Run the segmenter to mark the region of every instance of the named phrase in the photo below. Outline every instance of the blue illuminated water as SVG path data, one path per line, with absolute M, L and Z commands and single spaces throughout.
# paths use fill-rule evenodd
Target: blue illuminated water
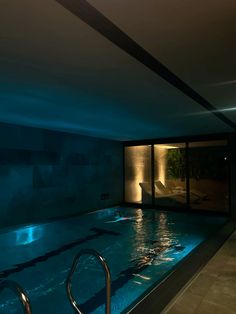
M 207 238 L 216 232 L 227 219 L 218 217 L 160 211 L 123 208 L 110 208 L 82 216 L 48 223 L 0 230 L 0 248 L 2 252 L 0 262 L 0 278 L 15 280 L 22 285 L 27 292 L 31 301 L 33 314 L 74 313 L 66 295 L 65 280 L 75 255 L 81 248 L 91 248 L 96 250 L 105 257 L 111 270 L 112 282 L 112 313 L 125 313 L 125 309 L 145 295 L 149 290 L 171 272 L 182 259 Z M 104 313 L 105 296 L 104 291 L 104 276 L 102 268 L 93 257 L 84 256 L 81 261 L 73 280 L 73 292 L 85 313 Z M 1 294 L 0 313 L 20 313 L 21 309 L 15 297 L 10 292 L 6 291 Z

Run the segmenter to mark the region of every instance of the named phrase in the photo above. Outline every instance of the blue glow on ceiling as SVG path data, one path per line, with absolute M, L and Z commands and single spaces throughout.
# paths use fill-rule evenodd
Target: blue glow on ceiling
M 66 132 L 115 140 L 130 140 L 161 137 L 189 135 L 199 133 L 199 118 L 203 124 L 202 117 L 197 118 L 197 115 L 205 114 L 205 124 L 210 132 L 219 131 L 219 124 L 223 131 L 227 131 L 229 127 L 220 122 L 207 111 L 198 113 L 196 112 L 188 114 L 188 111 L 176 109 L 175 105 L 179 108 L 179 99 L 175 100 L 173 95 L 166 99 L 164 91 L 163 95 L 153 87 L 144 89 L 137 85 L 137 88 L 127 86 L 123 87 L 115 86 L 113 91 L 113 87 L 98 83 L 92 86 L 83 82 L 78 82 L 77 87 L 70 85 L 70 80 L 64 84 L 59 80 L 51 81 L 47 79 L 45 74 L 45 79 L 39 79 L 38 82 L 22 77 L 21 81 L 13 77 L 0 76 L 0 122 Z M 196 118 L 190 120 L 187 116 L 196 116 Z

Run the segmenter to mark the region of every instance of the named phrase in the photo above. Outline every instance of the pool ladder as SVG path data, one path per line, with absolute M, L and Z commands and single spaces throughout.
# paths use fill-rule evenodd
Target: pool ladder
M 73 263 L 68 275 L 66 282 L 66 288 L 68 297 L 72 306 L 76 311 L 76 312 L 80 314 L 84 314 L 81 310 L 79 306 L 76 302 L 71 291 L 72 287 L 72 278 L 78 265 L 81 256 L 84 255 L 91 255 L 95 257 L 101 264 L 103 268 L 106 280 L 106 303 L 105 312 L 106 314 L 110 314 L 111 312 L 111 276 L 109 268 L 104 258 L 96 251 L 92 249 L 83 249 L 76 255 L 73 261 Z
M 21 302 L 25 313 L 28 314 L 32 314 L 30 302 L 28 297 L 26 293 L 20 285 L 14 281 L 10 280 L 5 280 L 1 282 L 0 283 L 0 292 L 4 291 L 3 290 L 8 288 L 9 289 L 13 291 L 19 298 Z

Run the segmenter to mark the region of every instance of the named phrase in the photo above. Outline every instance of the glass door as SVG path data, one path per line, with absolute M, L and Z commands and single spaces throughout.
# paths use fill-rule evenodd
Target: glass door
M 190 195 L 190 207 L 194 209 L 208 210 L 212 211 L 227 212 L 229 207 L 229 198 L 228 157 L 227 140 L 216 140 L 214 141 L 209 141 L 193 142 L 189 143 L 189 173 Z
M 186 207 L 187 198 L 186 197 L 186 143 L 168 143 L 166 144 L 160 144 L 154 145 L 154 176 L 155 198 L 155 204 L 160 206 L 181 207 Z

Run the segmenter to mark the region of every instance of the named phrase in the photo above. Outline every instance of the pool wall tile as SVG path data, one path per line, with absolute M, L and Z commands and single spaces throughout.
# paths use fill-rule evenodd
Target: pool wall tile
M 123 179 L 122 181 L 123 171 L 122 142 L 101 139 L 84 136 L 8 124 L 0 124 L 0 227 L 24 223 L 30 223 L 54 217 L 61 217 L 106 207 L 117 204 L 122 203 Z M 107 195 L 107 199 L 102 199 L 101 194 Z

